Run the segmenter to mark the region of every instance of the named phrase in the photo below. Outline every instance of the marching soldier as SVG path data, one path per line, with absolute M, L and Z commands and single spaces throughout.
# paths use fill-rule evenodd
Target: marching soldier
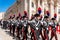
M 42 38 L 42 25 L 43 25 L 41 20 L 40 19 L 40 14 L 35 14 L 34 17 L 35 17 L 32 21 L 31 25 L 33 25 L 31 27 L 33 28 L 35 32 L 34 33 L 35 39 L 33 40 L 39 40 L 39 36 L 40 34 Z
M 49 29 L 49 17 L 47 16 L 44 17 L 43 26 L 44 36 L 44 40 L 46 39 L 49 40 L 49 35 L 48 37 L 49 32 L 48 27 Z
M 23 39 L 23 40 L 26 39 L 27 40 L 27 30 L 28 26 L 27 28 L 28 21 L 28 17 L 27 16 L 23 16 L 23 18 L 22 23 L 24 32 Z
M 16 31 L 17 37 L 19 37 L 19 19 L 18 21 L 19 17 L 16 17 L 16 27 L 17 33 Z
M 1 24 L 2 20 L 1 18 L 0 22 L 0 26 L 2 26 L 2 22 Z
M 34 16 L 31 18 L 32 19 L 28 21 L 28 22 L 30 26 L 30 30 L 31 36 L 31 40 L 36 40 L 35 31 L 34 33 L 35 28 L 34 30 L 35 21 L 35 17 Z
M 36 32 L 37 40 L 41 37 L 39 36 L 41 36 L 43 40 L 42 30 L 43 24 L 42 20 L 40 16 L 40 14 L 36 14 L 35 17 L 36 17 L 35 22 L 36 20 L 36 31 L 35 29 Z
M 6 29 L 7 29 L 7 24 L 8 24 L 7 20 L 3 20 L 3 28 Z
M 2 27 L 3 20 L 1 18 L 1 25 Z
M 57 40 L 56 30 L 57 22 L 56 24 L 56 19 L 54 18 L 50 19 L 52 20 L 51 23 L 50 27 L 51 26 L 52 27 L 51 36 L 50 40 L 52 40 L 52 39 L 55 35 L 55 39 Z
M 10 29 L 10 33 L 11 35 L 12 28 L 12 24 L 11 26 L 12 21 L 12 17 L 11 15 L 8 21 L 8 28 Z
M 16 20 L 17 32 L 17 36 L 20 40 L 20 36 L 22 29 L 22 25 L 20 17 L 19 16 L 16 18 L 17 22 Z
M 12 28 L 13 36 L 15 36 L 15 33 L 14 35 L 16 26 L 16 22 L 15 18 L 14 20 L 15 16 L 14 14 L 12 18 L 12 24 L 11 22 Z

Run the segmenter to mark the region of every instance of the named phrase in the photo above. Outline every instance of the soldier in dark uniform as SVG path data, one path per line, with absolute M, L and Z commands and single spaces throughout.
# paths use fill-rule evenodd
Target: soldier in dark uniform
M 0 21 L 0 27 L 1 25 L 1 19 Z
M 0 21 L 0 25 L 2 28 L 2 18 Z
M 38 33 L 36 33 L 37 37 L 37 39 L 41 38 L 38 36 L 41 36 L 43 40 L 42 30 L 43 24 L 42 18 L 41 20 L 40 14 L 36 15 L 38 14 L 34 15 L 36 16 L 36 20 L 35 18 L 36 24 L 36 30 L 34 30 Z M 37 31 L 37 29 L 38 29 L 38 30 Z
M 58 40 L 57 38 L 56 31 L 56 25 L 57 27 L 56 19 L 54 18 L 52 18 L 51 25 L 50 26 L 52 27 L 51 36 L 50 40 L 52 40 L 52 39 L 55 35 L 55 39 Z
M 31 36 L 31 40 L 36 40 L 35 31 L 34 33 L 35 28 L 34 30 L 35 21 L 35 17 L 34 16 L 31 18 L 32 19 L 28 21 L 28 22 L 30 26 L 30 32 L 31 30 L 30 34 Z
M 7 24 L 8 24 L 7 20 L 4 20 L 3 23 L 3 28 L 6 29 L 7 29 Z
M 10 35 L 11 34 L 12 28 L 12 24 L 11 26 L 12 20 L 12 16 L 10 16 L 8 20 L 8 27 L 10 31 Z
M 12 24 L 11 22 L 12 28 L 13 36 L 15 36 L 15 33 L 14 35 L 16 26 L 15 22 L 15 18 L 14 20 L 15 16 L 14 14 L 12 18 Z
M 22 25 L 20 17 L 19 16 L 16 18 L 16 22 L 17 32 L 17 36 L 20 40 L 20 37 L 22 29 Z
M 47 16 L 45 16 L 43 22 L 43 28 L 44 36 L 44 40 L 46 39 L 49 40 L 49 35 L 48 37 L 49 32 L 48 27 L 49 29 L 49 17 Z
M 18 38 L 19 36 L 19 27 L 18 29 L 19 25 L 19 19 L 18 21 L 19 17 L 17 15 L 16 20 L 16 28 L 17 32 L 16 33 Z
M 31 25 L 33 25 L 30 27 L 34 29 L 34 34 L 33 35 L 35 36 L 34 40 L 39 40 L 39 36 L 40 34 L 42 38 L 42 22 L 41 24 L 42 21 L 40 19 L 40 14 L 35 14 L 34 17 L 35 17 L 32 21 Z
M 23 18 L 22 23 L 24 32 L 23 39 L 23 40 L 26 39 L 27 40 L 27 30 L 28 26 L 27 28 L 28 21 L 28 17 L 24 15 Z

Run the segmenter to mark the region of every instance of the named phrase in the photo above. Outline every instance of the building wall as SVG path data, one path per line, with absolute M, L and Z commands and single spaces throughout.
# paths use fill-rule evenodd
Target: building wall
M 58 3 L 59 6 L 57 8 L 58 12 L 57 10 L 58 16 L 58 20 L 60 23 L 60 5 Z
M 17 14 L 20 13 L 22 14 L 20 15 L 23 15 L 25 7 L 25 2 L 20 0 L 20 2 L 18 6 L 17 4 L 18 8 Z
M 18 5 L 17 2 L 16 3 L 14 3 L 14 5 L 11 6 L 7 11 L 6 13 L 7 15 L 6 16 L 12 15 L 11 14 L 15 14 L 17 17 L 18 13 L 21 13 L 22 16 L 24 14 L 24 11 L 27 11 L 29 18 L 31 18 L 32 14 L 34 15 L 35 13 L 37 13 L 37 9 L 38 9 L 38 7 L 41 7 L 42 11 L 41 14 L 44 17 L 44 14 L 45 12 L 44 11 L 49 11 L 50 12 L 50 18 L 54 17 L 54 13 L 57 13 L 58 16 L 58 7 L 56 6 L 54 10 L 55 1 L 54 0 L 44 0 L 44 1 L 43 0 L 17 0 L 18 1 Z M 57 20 L 58 20 L 58 17 L 57 17 Z M 11 10 L 13 10 L 11 11 Z M 10 14 L 8 15 L 8 14 Z M 57 3 L 56 3 L 57 4 Z
M 0 15 L 0 20 L 3 19 L 4 19 L 4 12 L 1 12 Z

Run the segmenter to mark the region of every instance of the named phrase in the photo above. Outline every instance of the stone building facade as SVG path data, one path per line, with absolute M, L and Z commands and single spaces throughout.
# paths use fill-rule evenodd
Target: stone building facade
M 28 11 L 27 12 L 30 19 L 33 13 L 34 16 L 35 12 L 36 14 L 39 7 L 42 9 L 41 15 L 44 17 L 46 11 L 49 11 L 50 13 L 50 18 L 54 17 L 54 13 L 57 13 L 55 14 L 59 15 L 58 11 L 59 7 L 58 4 L 59 6 L 59 0 L 16 0 L 16 2 L 6 11 L 5 16 L 5 17 L 9 17 L 9 15 L 15 14 L 17 17 L 18 13 L 21 13 L 22 16 L 24 13 L 24 11 Z M 57 16 L 57 17 L 57 22 L 59 19 L 58 20 L 59 16 Z

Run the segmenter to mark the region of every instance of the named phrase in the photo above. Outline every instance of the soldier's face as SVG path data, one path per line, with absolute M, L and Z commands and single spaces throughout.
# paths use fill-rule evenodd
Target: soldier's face
M 44 19 L 47 21 L 50 19 L 48 18 Z
M 56 20 L 53 21 L 56 22 Z
M 46 19 L 49 20 L 49 18 Z
M 27 20 L 27 18 L 23 18 L 26 20 Z
M 52 20 L 52 22 L 55 22 L 55 20 Z
M 38 19 L 40 19 L 39 15 L 37 18 Z

